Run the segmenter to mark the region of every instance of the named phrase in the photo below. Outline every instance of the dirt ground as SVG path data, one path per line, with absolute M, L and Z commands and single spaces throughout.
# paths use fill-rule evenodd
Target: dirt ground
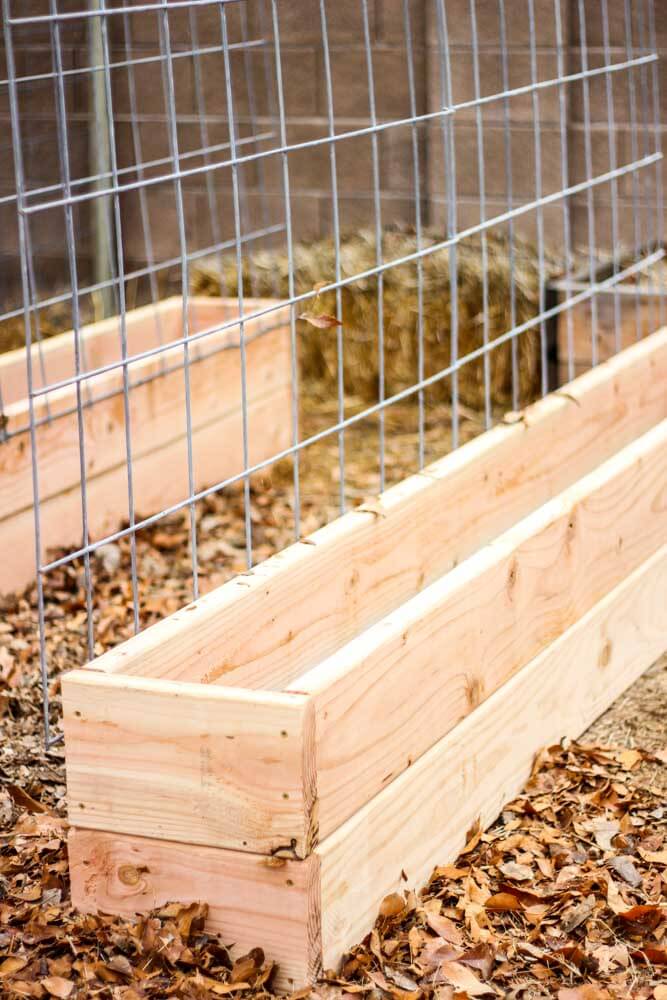
M 490 832 L 472 831 L 468 846 L 456 863 L 443 866 L 424 890 L 386 898 L 372 934 L 348 955 L 340 976 L 332 975 L 294 1000 L 353 1000 L 358 993 L 372 1000 L 459 1000 L 476 996 L 566 1000 L 667 1000 L 667 810 L 667 658 L 663 658 L 590 728 L 581 746 L 557 747 L 542 755 L 524 794 L 506 808 Z M 172 997 L 199 1000 L 226 995 L 252 1000 L 272 993 L 273 966 L 260 941 L 249 955 L 239 956 L 204 931 L 205 905 L 171 906 L 135 922 L 75 914 L 70 906 L 66 841 L 64 758 L 61 745 L 46 753 L 43 744 L 34 587 L 24 594 L 0 599 L 0 995 L 135 1000 Z M 188 516 L 177 515 L 161 522 L 136 539 L 141 613 L 144 626 L 183 605 L 192 597 Z M 50 575 L 45 590 L 51 723 L 58 729 L 60 673 L 86 660 L 86 608 L 82 566 L 67 566 Z M 202 590 L 209 590 L 245 568 L 242 490 L 235 489 L 201 502 L 196 512 Z M 101 551 L 93 560 L 95 649 L 98 654 L 131 634 L 130 546 L 126 539 Z M 254 557 L 258 561 L 289 544 L 295 535 L 290 467 L 286 464 L 252 483 L 251 505 Z M 337 514 L 337 443 L 330 439 L 306 455 L 302 467 L 302 530 L 308 532 Z M 367 450 L 377 448 L 377 425 L 370 423 L 347 437 L 347 495 L 351 505 L 377 493 L 377 464 Z M 415 407 L 395 411 L 387 422 L 388 482 L 394 482 L 415 468 L 418 439 Z M 426 460 L 452 420 L 447 406 L 428 408 Z M 473 437 L 483 429 L 476 413 L 463 413 L 463 438 Z

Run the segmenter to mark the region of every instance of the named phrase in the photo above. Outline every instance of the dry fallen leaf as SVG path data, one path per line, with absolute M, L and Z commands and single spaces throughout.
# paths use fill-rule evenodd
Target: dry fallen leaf
M 379 913 L 381 917 L 394 917 L 401 913 L 405 908 L 405 899 L 400 893 L 391 893 L 384 898 L 380 904 Z
M 505 892 L 501 892 L 491 896 L 485 901 L 484 905 L 487 910 L 505 911 L 522 910 L 522 905 L 519 899 L 515 895 Z
M 304 321 L 317 328 L 322 329 L 326 329 L 344 325 L 334 316 L 325 313 L 317 314 L 307 311 L 299 315 L 299 319 Z
M 60 998 L 58 1000 L 66 1000 L 72 993 L 75 987 L 75 983 L 71 981 L 58 976 L 51 976 L 45 978 L 40 981 L 40 985 L 45 988 L 52 997 Z
M 639 847 L 638 852 L 642 859 L 648 863 L 667 866 L 667 848 L 660 851 L 648 851 Z
M 25 958 L 17 956 L 9 956 L 0 963 L 0 979 L 3 979 L 13 975 L 22 970 L 29 964 Z
M 499 866 L 499 870 L 508 878 L 516 881 L 531 880 L 534 878 L 534 872 L 528 865 L 520 864 L 511 861 Z
M 607 990 L 594 984 L 587 984 L 571 988 L 561 988 L 558 992 L 558 1000 L 609 1000 L 610 994 Z
M 428 913 L 426 917 L 426 921 L 433 931 L 442 939 L 450 944 L 460 947 L 463 943 L 463 936 L 459 928 L 458 929 L 452 920 L 439 914 L 432 913 Z
M 641 885 L 642 879 L 634 864 L 633 860 L 627 856 L 618 856 L 611 859 L 609 863 L 613 869 L 625 882 L 634 887 Z
M 442 962 L 441 971 L 444 977 L 457 989 L 465 992 L 471 997 L 482 996 L 486 994 L 495 994 L 495 990 L 492 986 L 485 984 L 473 973 L 471 969 L 456 961 Z
M 597 843 L 599 847 L 606 851 L 613 850 L 611 841 L 620 831 L 620 826 L 618 821 L 605 819 L 604 816 L 593 820 L 590 825 Z

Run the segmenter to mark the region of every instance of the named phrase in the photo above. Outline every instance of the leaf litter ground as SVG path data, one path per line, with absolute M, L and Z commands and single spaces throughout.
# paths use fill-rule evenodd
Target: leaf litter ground
M 667 659 L 643 676 L 594 726 L 583 745 L 550 748 L 541 755 L 525 789 L 488 832 L 474 831 L 464 852 L 454 863 L 437 869 L 429 886 L 386 899 L 371 935 L 348 955 L 339 978 L 332 975 L 298 998 L 355 1000 L 463 1000 L 467 997 L 576 1000 L 667 999 Z M 170 997 L 197 1000 L 228 995 L 246 1000 L 272 995 L 273 966 L 260 947 L 239 957 L 229 943 L 205 934 L 205 905 L 169 906 L 137 921 L 75 914 L 70 905 L 66 843 L 63 748 L 43 749 L 34 590 L 0 600 L 0 997 L 58 997 L 136 1000 Z M 187 517 L 179 515 L 163 520 L 136 540 L 142 623 L 149 624 L 190 600 L 191 568 Z M 66 566 L 46 580 L 47 638 L 52 721 L 58 726 L 60 673 L 86 660 L 86 610 L 82 567 Z M 239 489 L 209 498 L 196 509 L 202 589 L 208 590 L 244 569 L 243 496 Z M 113 646 L 131 633 L 130 548 L 126 540 L 100 551 L 93 561 L 96 653 Z M 285 469 L 252 485 L 250 511 L 257 560 L 285 547 L 293 538 L 293 502 Z M 305 534 L 336 514 L 335 442 L 311 453 L 303 466 L 302 527 Z M 349 442 L 346 469 L 353 468 L 351 502 L 362 502 L 378 488 L 365 453 L 369 428 Z M 417 436 L 398 416 L 388 451 L 389 481 L 405 476 L 406 444 Z M 434 414 L 426 438 L 442 436 L 443 413 Z M 470 438 L 482 429 L 471 413 L 465 435 Z

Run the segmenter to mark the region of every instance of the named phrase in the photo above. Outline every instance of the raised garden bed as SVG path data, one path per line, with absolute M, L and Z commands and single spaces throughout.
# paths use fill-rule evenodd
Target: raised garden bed
M 191 345 L 189 371 L 195 490 L 242 472 L 243 411 L 241 397 L 241 366 L 238 324 L 216 329 L 238 317 L 237 300 L 190 298 L 188 305 L 190 334 L 213 331 Z M 184 363 L 185 347 L 179 346 L 128 362 L 130 429 L 135 517 L 146 517 L 189 497 Z M 51 549 L 81 546 L 82 482 L 76 388 L 73 333 L 69 332 L 48 339 L 42 348 L 48 387 L 66 383 L 34 398 L 34 415 L 42 550 L 41 562 Z M 5 421 L 0 446 L 0 540 L 5 556 L 0 563 L 0 593 L 19 590 L 35 577 L 32 453 L 25 349 L 0 356 Z M 126 432 L 122 367 L 116 367 L 81 380 L 87 511 L 90 540 L 101 539 L 129 519 Z M 289 310 L 278 309 L 244 324 L 247 353 L 247 423 L 250 463 L 261 462 L 289 445 L 291 438 Z M 130 359 L 183 336 L 182 299 L 175 297 L 126 314 L 127 355 Z M 118 317 L 82 328 L 80 338 L 86 373 L 118 363 L 122 356 Z M 36 345 L 33 349 L 34 389 L 44 388 Z M 270 304 L 265 299 L 245 301 L 246 314 Z
M 455 857 L 476 817 L 487 823 L 526 778 L 534 751 L 563 735 L 576 735 L 667 647 L 667 504 L 667 331 L 661 331 L 399 485 L 119 647 L 63 680 L 73 900 L 80 908 L 131 913 L 174 899 L 209 903 L 209 925 L 244 950 L 261 941 L 280 964 L 283 985 L 302 985 L 337 960 L 370 926 L 381 897 L 404 884 L 417 885 L 436 863 Z
M 554 388 L 590 369 L 595 356 L 596 361 L 604 361 L 651 333 L 667 319 L 667 271 L 664 261 L 660 261 L 646 273 L 639 273 L 611 287 L 600 287 L 592 299 L 582 301 L 555 316 L 547 323 L 552 364 L 550 380 Z M 590 274 L 582 271 L 568 279 L 561 278 L 547 283 L 547 307 L 552 308 L 564 301 L 590 289 Z M 595 281 L 602 284 L 615 274 L 611 265 L 604 265 L 595 270 Z M 593 345 L 593 305 L 598 334 Z

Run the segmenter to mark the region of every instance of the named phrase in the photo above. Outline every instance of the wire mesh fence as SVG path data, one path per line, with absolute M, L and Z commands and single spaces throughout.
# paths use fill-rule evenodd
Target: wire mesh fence
M 51 679 L 192 599 L 458 445 L 664 323 L 660 48 L 667 45 L 667 17 L 652 0 L 527 0 L 509 5 L 503 0 L 149 0 L 2 0 L 4 42 L 0 97 L 6 163 L 0 168 L 3 288 L 0 319 L 0 524 L 7 554 L 0 591 L 24 591 L 38 628 L 47 743 L 59 740 Z

